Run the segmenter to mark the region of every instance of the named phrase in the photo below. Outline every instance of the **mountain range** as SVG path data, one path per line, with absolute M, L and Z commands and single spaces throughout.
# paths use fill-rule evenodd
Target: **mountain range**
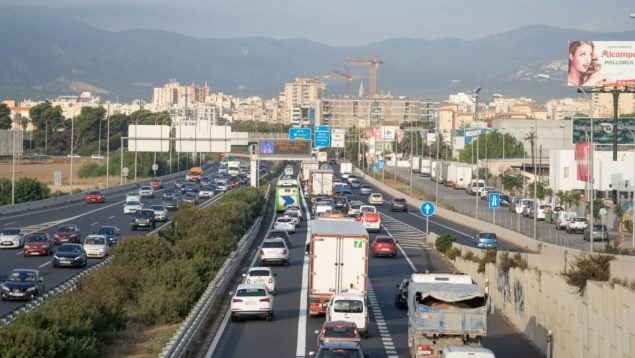
M 497 93 L 509 97 L 531 97 L 537 100 L 574 95 L 576 90 L 556 81 L 537 81 L 533 75 L 543 73 L 562 78 L 566 77 L 568 40 L 633 40 L 635 31 L 612 33 L 597 33 L 536 25 L 469 41 L 452 38 L 433 40 L 402 38 L 386 40 L 355 47 L 335 47 L 303 39 L 279 40 L 261 37 L 224 38 L 201 39 L 159 30 L 132 30 L 117 32 L 104 31 L 82 23 L 45 14 L 14 10 L 0 13 L 0 99 L 42 99 L 62 95 L 75 95 L 83 91 L 90 91 L 110 100 L 151 99 L 153 88 L 174 79 L 183 84 L 208 84 L 212 91 L 245 96 L 276 97 L 283 89 L 285 84 L 299 77 L 332 76 L 326 80 L 329 96 L 344 96 L 344 81 L 332 70 L 349 71 L 358 78 L 351 81 L 351 94 L 356 95 L 361 81 L 368 92 L 368 67 L 345 62 L 340 57 L 369 58 L 374 55 L 385 63 L 377 70 L 377 91 L 397 96 L 443 100 L 450 94 L 470 91 L 480 84 L 482 99 Z

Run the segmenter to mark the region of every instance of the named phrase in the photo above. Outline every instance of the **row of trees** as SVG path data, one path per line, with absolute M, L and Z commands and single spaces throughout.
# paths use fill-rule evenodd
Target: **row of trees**
M 11 325 L 0 328 L 0 357 L 96 357 L 103 356 L 105 348 L 127 324 L 135 323 L 147 326 L 179 322 L 185 318 L 216 273 L 247 229 L 261 213 L 264 202 L 262 193 L 253 188 L 242 188 L 230 192 L 209 208 L 185 207 L 177 212 L 170 227 L 158 235 L 133 237 L 122 240 L 113 250 L 114 260 L 109 267 L 97 271 L 81 281 L 78 290 L 51 299 L 32 311 L 19 315 Z
M 50 195 L 50 190 L 47 185 L 33 178 L 24 177 L 15 180 L 15 190 L 13 189 L 11 180 L 6 178 L 0 179 L 0 206 L 8 205 L 12 205 L 12 196 L 13 196 L 15 204 L 38 200 L 47 199 Z

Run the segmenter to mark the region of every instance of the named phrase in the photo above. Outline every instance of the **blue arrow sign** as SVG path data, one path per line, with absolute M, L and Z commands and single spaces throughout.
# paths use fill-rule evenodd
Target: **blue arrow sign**
M 303 139 L 310 140 L 312 131 L 311 128 L 289 128 L 289 139 L 292 140 L 299 139 Z
M 421 204 L 420 209 L 421 214 L 427 217 L 433 216 L 436 212 L 436 208 L 435 204 L 429 201 L 426 201 Z
M 281 197 L 284 201 L 284 205 L 285 207 L 291 205 L 295 203 L 295 202 L 292 196 L 281 196 Z
M 489 193 L 488 196 L 489 204 L 489 208 L 492 209 L 496 209 L 500 207 L 500 193 Z

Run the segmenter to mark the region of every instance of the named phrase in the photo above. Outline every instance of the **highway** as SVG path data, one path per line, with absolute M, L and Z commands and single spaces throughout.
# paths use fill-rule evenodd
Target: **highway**
M 307 239 L 306 220 L 292 237 L 289 267 L 274 266 L 273 270 L 277 275 L 278 290 L 274 300 L 275 319 L 271 322 L 263 320 L 251 320 L 231 323 L 228 319 L 228 307 L 225 307 L 223 322 L 211 348 L 206 348 L 197 356 L 214 357 L 249 357 L 260 356 L 303 357 L 316 350 L 316 331 L 320 329 L 325 318 L 310 318 L 306 312 L 307 258 L 304 252 L 304 246 Z M 415 271 L 448 272 L 452 271 L 450 264 L 422 242 L 422 234 L 425 229 L 425 220 L 417 211 L 391 213 L 386 205 L 380 208 L 383 226 L 381 234 L 390 233 L 400 242 L 401 252 L 396 258 L 369 258 L 369 298 L 371 310 L 369 337 L 362 341 L 364 351 L 372 357 L 409 357 L 407 345 L 407 324 L 406 311 L 397 309 L 394 304 L 395 285 Z M 491 349 L 500 357 L 514 356 L 519 358 L 540 357 L 541 353 L 529 343 L 522 333 L 516 332 L 506 320 L 497 313 L 489 318 L 488 335 L 483 341 L 483 345 Z M 429 224 L 429 230 L 438 234 L 451 233 L 462 243 L 471 244 L 471 237 L 477 231 L 450 222 L 440 217 L 431 217 Z M 501 241 L 501 248 L 518 249 Z M 392 198 L 383 193 L 386 202 Z M 255 257 L 251 264 L 259 265 Z M 371 242 L 377 234 L 370 234 Z
M 48 233 L 52 236 L 60 224 L 76 224 L 80 229 L 82 240 L 101 226 L 106 225 L 117 226 L 120 230 L 122 240 L 132 236 L 146 235 L 145 231 L 132 231 L 129 226 L 132 216 L 123 214 L 123 206 L 126 190 L 106 196 L 106 202 L 102 204 L 87 204 L 83 202 L 68 203 L 33 211 L 9 215 L 0 217 L 0 228 L 17 227 L 28 233 L 39 231 Z M 43 256 L 23 257 L 23 249 L 1 249 L 0 254 L 0 278 L 4 279 L 12 269 L 20 268 L 39 269 L 43 277 L 47 291 L 63 283 L 85 269 L 83 268 L 52 268 L 52 256 Z M 25 301 L 1 301 L 0 306 L 0 317 L 4 316 L 25 304 Z M 161 203 L 162 192 L 167 188 L 172 188 L 174 180 L 164 181 L 164 189 L 155 190 L 155 198 L 142 199 L 144 206 L 148 207 L 151 203 Z M 206 169 L 206 175 L 216 171 L 218 164 L 214 164 Z M 87 267 L 91 267 L 103 259 L 89 259 Z M 139 185 L 146 185 L 148 182 L 140 182 Z M 158 223 L 159 227 L 164 223 Z

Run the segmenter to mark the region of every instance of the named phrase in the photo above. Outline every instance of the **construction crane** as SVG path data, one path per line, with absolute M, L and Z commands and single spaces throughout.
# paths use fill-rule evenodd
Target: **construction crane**
M 381 60 L 377 59 L 373 52 L 371 58 L 367 59 L 352 58 L 346 57 L 338 57 L 338 59 L 351 63 L 352 65 L 363 66 L 369 66 L 369 98 L 375 98 L 377 94 L 376 80 L 376 76 L 377 66 L 385 63 Z
M 345 84 L 345 93 L 348 98 L 350 95 L 350 83 L 353 78 L 353 76 L 347 68 L 346 72 L 344 72 L 334 69 L 333 72 L 341 76 L 345 79 L 346 83 Z

